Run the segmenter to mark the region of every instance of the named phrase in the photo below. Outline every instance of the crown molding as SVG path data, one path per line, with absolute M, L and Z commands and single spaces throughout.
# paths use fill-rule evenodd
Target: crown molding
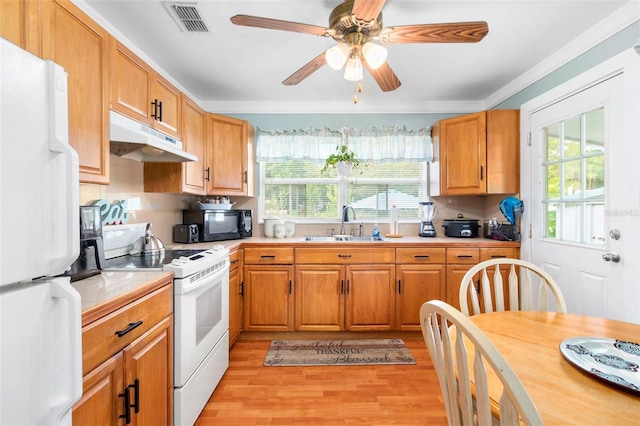
M 223 114 L 280 114 L 345 113 L 349 114 L 370 113 L 408 114 L 423 113 L 465 113 L 484 110 L 484 101 L 478 101 L 408 102 L 386 102 L 382 108 L 377 104 L 367 104 L 366 99 L 356 104 L 349 102 L 339 104 L 332 102 L 316 102 L 312 103 L 306 102 L 225 102 L 203 101 L 199 104 L 205 111 L 217 111 Z

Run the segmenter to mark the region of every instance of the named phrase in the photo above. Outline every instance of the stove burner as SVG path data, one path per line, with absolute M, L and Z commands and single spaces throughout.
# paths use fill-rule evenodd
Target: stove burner
M 163 265 L 169 264 L 173 260 L 182 257 L 190 257 L 204 251 L 203 249 L 183 249 L 175 250 L 165 249 L 163 253 L 156 253 L 148 255 L 127 255 L 109 259 L 106 262 L 105 270 L 139 269 L 162 269 Z

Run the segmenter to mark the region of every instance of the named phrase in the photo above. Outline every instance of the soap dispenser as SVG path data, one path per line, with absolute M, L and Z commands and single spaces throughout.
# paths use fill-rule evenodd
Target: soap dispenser
M 374 225 L 372 230 L 372 234 L 373 238 L 379 238 L 380 236 L 380 231 L 377 222 Z

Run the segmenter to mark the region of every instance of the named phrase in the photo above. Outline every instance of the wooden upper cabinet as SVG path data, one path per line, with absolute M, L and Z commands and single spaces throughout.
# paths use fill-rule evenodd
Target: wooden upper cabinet
M 144 192 L 158 192 L 185 193 L 197 195 L 205 195 L 206 191 L 205 186 L 204 171 L 206 158 L 205 143 L 205 112 L 187 96 L 182 96 L 182 136 L 183 150 L 198 157 L 197 161 L 178 163 L 144 163 Z
M 112 37 L 111 42 L 111 109 L 176 138 L 180 138 L 181 123 L 182 95 L 178 89 L 161 76 L 151 67 L 120 42 Z
M 250 182 L 253 178 L 250 174 L 250 164 L 254 160 L 249 158 L 248 152 L 252 144 L 249 138 L 253 133 L 248 122 L 230 117 L 213 114 L 206 114 L 206 138 L 207 160 L 205 176 L 207 180 L 207 194 L 216 195 L 253 195 L 250 190 Z
M 430 195 L 473 195 L 515 193 L 519 193 L 519 110 L 490 110 L 443 120 L 435 124 L 432 131 L 435 158 L 431 168 L 431 187 Z
M 109 184 L 109 92 L 109 34 L 68 0 L 51 0 L 38 2 L 41 8 L 41 33 L 42 55 L 43 59 L 50 59 L 63 67 L 68 75 L 69 140 L 71 145 L 80 155 L 80 182 Z
M 519 110 L 487 110 L 487 194 L 504 194 L 520 192 L 520 141 Z
M 181 133 L 182 92 L 161 76 L 156 74 L 155 87 L 155 98 L 158 105 L 154 123 L 154 127 L 158 130 L 163 132 L 180 138 Z
M 26 38 L 27 34 L 27 17 L 26 2 L 23 0 L 4 0 L 0 2 L 0 37 L 4 38 L 9 41 L 25 49 L 27 44 Z
M 205 141 L 205 112 L 197 105 L 185 96 L 183 99 L 183 107 L 182 111 L 183 117 L 183 148 L 188 152 L 197 156 L 197 161 L 183 163 L 184 167 L 184 182 L 183 187 L 185 192 L 204 195 L 206 190 L 205 188 L 204 171 L 206 158 Z

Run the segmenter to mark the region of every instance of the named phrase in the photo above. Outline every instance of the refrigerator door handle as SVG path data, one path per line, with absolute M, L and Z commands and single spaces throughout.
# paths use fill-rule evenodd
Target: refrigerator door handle
M 70 399 L 59 404 L 60 409 L 59 416 L 63 415 L 72 408 L 73 404 L 81 398 L 83 392 L 82 373 L 82 332 L 81 309 L 81 299 L 79 294 L 70 284 L 70 278 L 66 277 L 51 278 L 51 298 L 63 298 L 68 301 L 70 318 L 68 323 L 71 343 L 70 354 L 71 369 L 78 374 L 72 374 L 70 378 Z
M 53 81 L 49 82 L 49 98 L 52 103 L 49 118 L 49 151 L 60 154 L 65 164 L 65 174 L 54 174 L 53 178 L 60 182 L 52 182 L 56 191 L 65 193 L 60 203 L 53 203 L 53 213 L 58 219 L 53 222 L 65 225 L 52 227 L 52 232 L 58 232 L 59 239 L 54 236 L 54 242 L 59 241 L 67 242 L 65 247 L 60 247 L 51 259 L 51 275 L 61 274 L 79 257 L 79 214 L 78 210 L 79 200 L 79 158 L 77 152 L 69 145 L 68 126 L 68 109 L 67 80 L 66 73 L 63 68 L 48 60 L 45 65 L 52 70 L 48 74 Z

